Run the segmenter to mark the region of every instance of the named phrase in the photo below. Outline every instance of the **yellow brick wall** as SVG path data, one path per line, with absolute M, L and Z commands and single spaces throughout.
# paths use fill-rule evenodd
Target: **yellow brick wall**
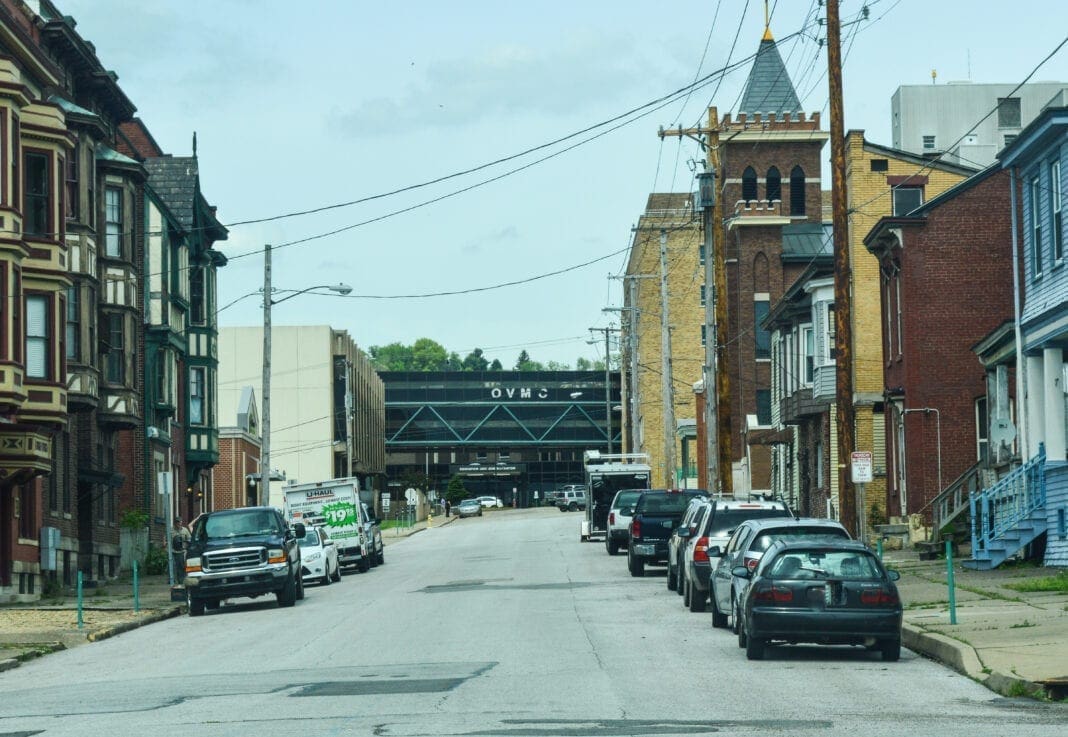
M 647 274 L 660 275 L 660 228 L 667 229 L 668 298 L 672 343 L 675 420 L 695 419 L 695 402 L 691 384 L 701 378 L 704 350 L 701 344 L 701 326 L 705 320 L 700 300 L 705 271 L 699 260 L 699 246 L 703 239 L 699 225 L 688 218 L 653 216 L 646 214 L 641 217 L 633 239 L 627 275 Z M 637 396 L 639 406 L 636 420 L 644 430 L 637 451 L 649 454 L 653 487 L 667 487 L 676 485 L 671 470 L 665 467 L 663 395 L 662 391 L 661 302 L 659 277 L 635 279 L 636 306 L 639 310 L 637 334 L 638 340 Z M 681 444 L 673 431 L 676 465 L 681 463 Z

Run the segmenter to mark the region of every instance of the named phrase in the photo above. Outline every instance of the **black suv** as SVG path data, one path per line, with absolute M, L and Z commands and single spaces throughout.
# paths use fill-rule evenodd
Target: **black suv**
M 304 596 L 298 540 L 306 535 L 303 523 L 295 523 L 291 529 L 279 511 L 272 507 L 249 507 L 203 514 L 194 522 L 188 547 L 185 570 L 185 584 L 190 617 L 202 615 L 206 609 L 214 609 L 227 597 L 253 597 L 274 593 L 280 606 L 289 607 Z

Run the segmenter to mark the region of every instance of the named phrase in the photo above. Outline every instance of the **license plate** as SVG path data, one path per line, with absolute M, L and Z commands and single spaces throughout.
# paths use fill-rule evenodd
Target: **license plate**
M 642 555 L 651 555 L 655 554 L 655 545 L 634 545 L 634 553 Z

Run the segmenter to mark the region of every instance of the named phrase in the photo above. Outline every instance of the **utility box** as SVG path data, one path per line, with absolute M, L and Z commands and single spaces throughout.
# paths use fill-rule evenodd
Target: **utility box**
M 57 557 L 58 547 L 60 543 L 60 531 L 57 527 L 41 527 L 40 544 L 40 566 L 42 571 L 57 571 Z

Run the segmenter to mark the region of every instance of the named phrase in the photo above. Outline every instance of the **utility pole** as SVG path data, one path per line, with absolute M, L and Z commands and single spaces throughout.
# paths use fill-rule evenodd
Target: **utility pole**
M 351 374 L 353 366 L 352 362 L 346 357 L 344 360 L 345 380 L 345 429 L 346 451 L 346 469 L 345 478 L 353 476 L 352 468 L 353 442 L 353 401 L 351 383 Z
M 613 452 L 613 431 L 611 395 L 610 370 L 610 333 L 616 331 L 616 328 L 610 326 L 603 328 L 587 328 L 591 332 L 603 332 L 605 343 L 605 402 L 607 437 L 607 452 L 610 456 Z M 587 341 L 589 344 L 593 341 Z
M 270 395 L 271 373 L 271 323 L 272 299 L 271 244 L 266 244 L 264 248 L 263 332 L 262 383 L 261 412 L 261 454 L 260 458 L 261 472 L 259 505 L 266 505 L 270 503 Z
M 848 235 L 845 146 L 841 62 L 839 0 L 827 0 L 827 32 L 832 184 L 835 316 L 836 328 L 836 408 L 839 493 L 839 522 L 860 540 L 864 532 L 858 528 L 857 502 L 850 472 L 851 453 L 855 450 L 855 421 L 853 401 L 853 364 L 851 322 L 851 270 Z
M 675 422 L 669 307 L 667 272 L 667 231 L 661 228 L 660 233 L 661 350 L 662 356 L 662 391 L 664 434 L 664 456 L 665 472 L 670 480 L 666 485 L 673 488 L 676 484 L 675 437 L 676 431 Z
M 659 274 L 631 274 L 619 276 L 610 276 L 609 279 L 619 279 L 623 280 L 628 293 L 630 307 L 621 308 L 629 313 L 630 342 L 628 346 L 631 382 L 631 390 L 629 394 L 630 410 L 629 414 L 630 422 L 629 428 L 630 440 L 628 452 L 638 452 L 639 446 L 636 430 L 640 404 L 638 374 L 638 351 L 639 345 L 638 332 L 640 311 L 637 307 L 638 301 L 638 279 L 659 279 Z
M 707 170 L 700 175 L 706 247 L 705 270 L 706 298 L 705 329 L 706 399 L 706 440 L 709 488 L 722 494 L 733 495 L 732 423 L 731 418 L 729 366 L 727 352 L 729 328 L 728 323 L 722 195 L 722 168 L 717 107 L 709 107 L 707 128 L 690 129 L 660 129 L 659 136 L 685 136 L 693 138 L 707 148 Z

